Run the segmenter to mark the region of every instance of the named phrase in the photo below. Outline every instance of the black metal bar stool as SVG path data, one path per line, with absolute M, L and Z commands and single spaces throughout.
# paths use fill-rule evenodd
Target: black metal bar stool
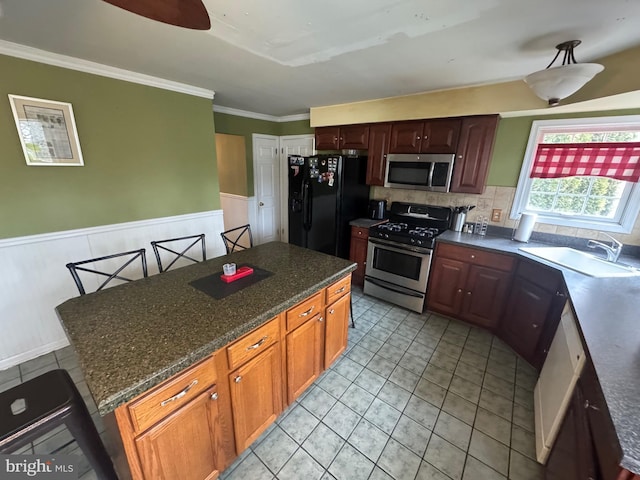
M 58 369 L 47 372 L 1 393 L 0 394 L 0 453 L 10 453 L 31 442 L 47 432 L 62 424 L 68 428 L 99 478 L 106 480 L 118 480 L 113 465 L 85 404 L 72 379 L 66 370 Z

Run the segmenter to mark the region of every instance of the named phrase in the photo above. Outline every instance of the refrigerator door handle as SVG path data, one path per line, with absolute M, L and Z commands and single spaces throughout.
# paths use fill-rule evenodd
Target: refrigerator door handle
M 303 184 L 303 228 L 306 230 L 310 230 L 312 222 L 312 210 L 310 190 L 310 184 L 308 180 L 305 180 Z

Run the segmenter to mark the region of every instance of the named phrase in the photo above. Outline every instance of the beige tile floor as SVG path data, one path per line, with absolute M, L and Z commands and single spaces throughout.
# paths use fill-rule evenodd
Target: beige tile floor
M 221 479 L 338 480 L 501 480 L 537 480 L 543 478 L 542 469 L 535 461 L 532 406 L 536 372 L 501 341 L 485 331 L 432 314 L 416 314 L 354 291 L 353 306 L 356 328 L 350 330 L 348 351 L 327 371 L 248 449 L 222 474 Z M 53 368 L 67 368 L 75 380 L 100 431 L 105 431 L 72 350 L 68 347 L 0 372 L 0 391 Z M 25 453 L 70 453 L 79 455 L 80 479 L 85 480 L 97 478 L 74 440 L 63 426 L 21 450 Z

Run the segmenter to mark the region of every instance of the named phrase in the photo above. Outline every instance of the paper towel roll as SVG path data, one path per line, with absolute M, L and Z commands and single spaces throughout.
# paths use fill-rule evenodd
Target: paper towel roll
M 519 223 L 516 229 L 513 239 L 520 242 L 528 242 L 533 230 L 535 224 L 537 220 L 537 214 L 523 213 L 520 218 Z

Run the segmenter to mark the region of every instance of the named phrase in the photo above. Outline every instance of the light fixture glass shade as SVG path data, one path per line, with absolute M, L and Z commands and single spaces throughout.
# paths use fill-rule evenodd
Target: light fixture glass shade
M 539 98 L 548 101 L 551 106 L 557 105 L 559 101 L 575 93 L 594 77 L 604 69 L 603 65 L 590 63 L 578 63 L 548 68 L 531 74 L 523 79 L 527 84 Z

